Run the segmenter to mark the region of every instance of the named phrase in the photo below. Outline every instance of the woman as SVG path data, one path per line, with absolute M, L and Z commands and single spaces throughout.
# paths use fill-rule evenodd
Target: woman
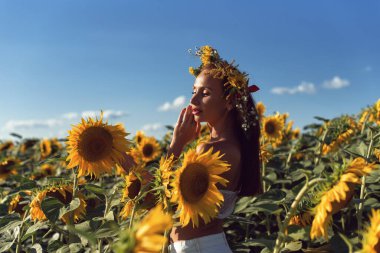
M 202 122 L 206 122 L 210 130 L 210 138 L 208 142 L 199 144 L 196 149 L 198 153 L 213 147 L 214 152 L 219 151 L 224 154 L 223 159 L 231 165 L 230 170 L 222 175 L 230 182 L 226 187 L 218 187 L 224 197 L 224 202 L 216 219 L 206 224 L 202 223 L 196 229 L 190 224 L 184 227 L 175 227 L 171 230 L 169 252 L 231 252 L 222 227 L 223 219 L 232 213 L 238 196 L 252 196 L 261 192 L 260 164 L 259 151 L 259 136 L 260 132 L 256 108 L 250 92 L 258 90 L 257 86 L 248 86 L 248 80 L 245 73 L 240 72 L 236 67 L 220 58 L 215 49 L 205 45 L 196 53 L 201 57 L 202 63 L 198 70 L 190 68 L 190 72 L 196 76 L 193 88 L 193 94 L 189 105 L 181 111 L 173 134 L 173 138 L 168 153 L 179 157 L 185 146 L 199 136 Z

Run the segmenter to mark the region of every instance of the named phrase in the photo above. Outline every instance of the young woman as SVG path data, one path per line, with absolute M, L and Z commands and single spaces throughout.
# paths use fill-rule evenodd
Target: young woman
M 168 153 L 179 157 L 185 146 L 199 136 L 202 122 L 206 122 L 210 130 L 210 137 L 208 142 L 199 144 L 196 149 L 198 153 L 213 148 L 214 152 L 219 151 L 224 155 L 222 159 L 230 163 L 230 170 L 222 175 L 229 181 L 227 187 L 218 187 L 224 197 L 224 202 L 217 217 L 207 224 L 201 223 L 196 229 L 190 224 L 184 227 L 175 227 L 171 230 L 169 252 L 215 252 L 219 253 L 231 252 L 222 227 L 223 219 L 232 213 L 238 196 L 252 196 L 261 192 L 259 138 L 260 132 L 256 108 L 250 92 L 257 90 L 257 86 L 248 86 L 248 80 L 245 73 L 240 72 L 236 67 L 221 59 L 215 50 L 207 46 L 202 48 L 200 55 L 202 60 L 202 65 L 198 68 L 191 98 L 189 105 L 181 111 L 173 133 L 173 137 Z

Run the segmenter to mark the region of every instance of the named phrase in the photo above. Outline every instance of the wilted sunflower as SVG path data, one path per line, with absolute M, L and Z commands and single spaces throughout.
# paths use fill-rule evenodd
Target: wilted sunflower
M 217 188 L 215 184 L 219 183 L 224 186 L 229 182 L 220 175 L 230 169 L 229 164 L 221 160 L 223 155 L 219 155 L 219 151 L 212 154 L 213 148 L 211 148 L 206 152 L 201 152 L 198 154 L 195 149 L 189 149 L 184 155 L 184 159 L 180 168 L 175 173 L 174 181 L 171 184 L 172 188 L 172 196 L 171 201 L 178 204 L 178 210 L 180 213 L 180 223 L 185 227 L 191 220 L 194 226 L 198 227 L 199 223 L 199 215 L 205 223 L 207 223 L 218 214 L 218 210 L 224 200 L 223 196 Z
M 338 149 L 341 144 L 348 140 L 354 133 L 355 132 L 351 129 L 348 129 L 348 130 L 339 135 L 335 141 L 333 141 L 329 144 L 324 144 L 322 148 L 322 152 L 324 155 L 328 153 L 332 152 Z
M 103 122 L 103 113 L 101 113 L 100 119 L 95 121 L 90 117 L 86 122 L 82 117 L 82 122 L 70 130 L 67 145 L 67 149 L 69 154 L 67 158 L 70 162 L 67 167 L 70 169 L 76 166 L 80 167 L 78 177 L 86 175 L 89 175 L 97 177 L 104 173 L 111 173 L 114 165 L 122 162 L 124 158 L 123 154 L 128 150 L 130 142 L 125 138 L 128 133 L 126 133 L 124 127 L 120 124 L 113 126 Z
M 284 127 L 284 124 L 283 117 L 277 114 L 277 115 L 266 117 L 263 120 L 263 127 L 262 132 L 263 130 L 263 135 L 269 140 L 274 140 L 274 141 L 283 139 L 282 138 L 282 131 Z
M 49 156 L 52 152 L 52 148 L 51 143 L 49 139 L 44 139 L 40 141 L 40 146 L 41 158 L 43 159 Z
M 151 181 L 152 177 L 152 175 L 146 170 L 142 167 L 134 167 L 125 178 L 125 186 L 123 192 L 122 198 L 121 202 L 127 200 L 126 203 L 120 213 L 120 216 L 124 219 L 126 219 L 131 213 L 132 209 L 136 203 L 135 203 L 134 199 L 138 196 L 141 190 Z
M 14 147 L 14 143 L 11 141 L 7 141 L 5 142 L 0 144 L 0 152 L 1 152 L 12 149 Z
M 332 215 L 347 205 L 354 195 L 355 185 L 361 183 L 360 179 L 363 175 L 367 175 L 376 167 L 375 163 L 367 164 L 363 158 L 359 157 L 354 159 L 347 167 L 341 175 L 338 175 L 338 180 L 329 183 L 322 187 L 320 201 L 318 205 L 314 207 L 313 212 L 315 216 L 312 225 L 310 235 L 311 239 L 323 236 L 327 239 L 328 238 L 327 229 L 332 219 Z
M 33 194 L 32 193 L 32 192 L 28 190 L 23 190 L 25 191 L 20 192 L 13 196 L 10 203 L 9 204 L 8 209 L 8 213 L 12 213 L 15 212 L 19 213 L 21 217 L 23 216 L 25 212 L 22 208 L 28 205 L 28 201 L 31 201 L 25 196 Z
M 364 233 L 363 232 L 362 249 L 358 252 L 361 253 L 376 253 L 380 252 L 380 209 L 376 210 L 372 209 L 372 213 L 370 218 L 370 222 L 367 227 Z
M 19 163 L 18 160 L 11 158 L 5 158 L 0 161 L 0 181 L 5 180 L 8 176 L 12 175 L 16 175 L 17 173 L 16 167 L 18 164 Z
M 154 160 L 161 155 L 161 149 L 160 145 L 157 140 L 153 137 L 146 137 L 144 138 L 143 138 L 139 145 L 137 147 L 141 154 L 141 158 L 143 162 L 147 162 L 146 163 Z
M 30 204 L 30 211 L 31 219 L 34 221 L 38 220 L 42 221 L 47 219 L 47 218 L 41 208 L 41 204 L 43 200 L 44 200 L 46 196 L 53 197 L 57 199 L 62 203 L 66 205 L 72 201 L 73 187 L 72 185 L 58 185 L 56 186 L 50 186 L 44 189 L 39 191 L 33 199 Z M 73 217 L 75 222 L 76 222 L 85 216 L 86 212 L 86 204 L 84 196 L 80 191 L 76 191 L 76 197 L 80 199 L 80 204 L 78 208 L 73 211 L 74 212 Z M 66 214 L 62 216 L 62 219 L 66 224 L 69 223 L 70 217 L 70 213 L 66 213 Z
M 164 232 L 169 230 L 172 226 L 172 220 L 171 215 L 163 212 L 161 205 L 158 205 L 149 212 L 139 223 L 134 223 L 132 230 L 122 230 L 118 240 L 114 245 L 113 250 L 117 253 L 133 253 L 131 252 L 140 253 L 157 253 L 162 251 L 162 247 L 166 247 L 167 243 L 167 237 L 164 236 Z

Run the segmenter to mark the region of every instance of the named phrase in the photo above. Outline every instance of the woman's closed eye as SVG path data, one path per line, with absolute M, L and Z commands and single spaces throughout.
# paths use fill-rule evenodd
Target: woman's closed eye
M 202 96 L 206 96 L 210 95 L 206 92 L 202 93 Z M 193 95 L 196 94 L 196 91 L 193 91 L 192 93 Z

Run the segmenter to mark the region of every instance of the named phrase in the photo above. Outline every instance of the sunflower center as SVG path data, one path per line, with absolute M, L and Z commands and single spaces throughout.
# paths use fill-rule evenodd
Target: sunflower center
M 132 181 L 130 186 L 128 188 L 128 197 L 131 199 L 135 198 L 138 194 L 140 191 L 141 187 L 141 183 L 139 179 L 136 179 Z
M 154 150 L 152 145 L 151 144 L 148 144 L 144 145 L 144 146 L 142 150 L 144 156 L 146 157 L 150 157 L 153 153 Z
M 275 131 L 275 124 L 274 126 L 273 122 L 267 122 L 269 123 L 265 124 L 265 132 L 269 134 L 273 134 Z
M 69 191 L 65 190 L 66 198 L 57 190 L 55 191 L 50 191 L 46 193 L 46 196 L 53 197 L 59 200 L 61 203 L 66 204 L 70 203 L 72 199 L 72 193 Z
M 209 185 L 209 175 L 206 167 L 201 164 L 195 163 L 190 164 L 185 168 L 180 177 L 180 190 L 183 197 L 187 202 L 191 203 L 195 203 L 199 201 L 207 192 Z
M 112 151 L 113 141 L 112 135 L 108 131 L 103 128 L 99 127 L 90 127 L 85 130 L 82 134 L 80 138 L 79 147 L 79 153 L 83 156 L 85 160 L 92 162 L 96 161 L 101 160 L 106 157 L 109 156 Z

